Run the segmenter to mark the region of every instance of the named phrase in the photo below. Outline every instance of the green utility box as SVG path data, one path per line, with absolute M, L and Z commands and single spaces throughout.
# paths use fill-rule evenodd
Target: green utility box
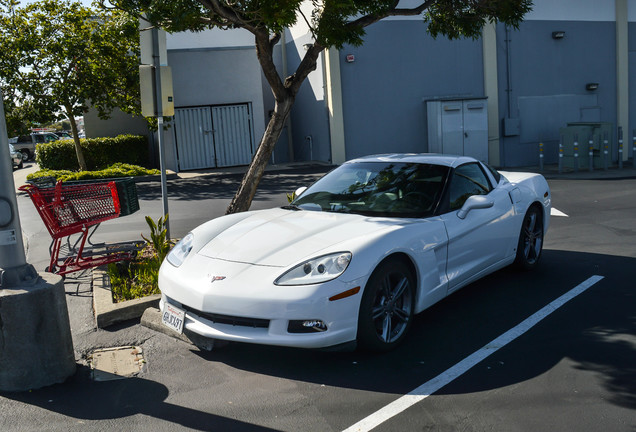
M 612 123 L 606 122 L 573 122 L 567 124 L 567 127 L 560 128 L 561 142 L 563 146 L 563 167 L 570 168 L 574 168 L 575 164 L 575 142 L 578 143 L 578 169 L 589 169 L 589 152 L 590 146 L 589 141 L 592 137 L 593 168 L 597 169 L 601 169 L 605 167 L 605 157 L 608 157 L 607 166 L 611 166 L 613 162 L 612 156 L 614 147 L 614 127 Z M 605 140 L 607 140 L 607 156 L 605 156 Z

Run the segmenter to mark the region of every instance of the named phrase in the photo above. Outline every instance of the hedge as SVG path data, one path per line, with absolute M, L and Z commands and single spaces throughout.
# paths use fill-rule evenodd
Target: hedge
M 147 138 L 143 136 L 121 135 L 116 137 L 92 138 L 80 139 L 80 144 L 89 170 L 101 170 L 115 163 L 125 163 L 147 167 L 149 163 Z M 42 169 L 57 170 L 68 170 L 75 171 L 79 170 L 74 143 L 72 139 L 65 139 L 44 144 L 38 144 L 36 154 L 36 160 Z
M 54 170 L 44 169 L 28 175 L 26 179 L 30 181 L 43 177 L 53 177 L 57 180 L 67 181 L 84 180 L 91 180 L 124 177 L 130 177 L 161 174 L 158 169 L 149 169 L 133 165 L 121 163 L 116 163 L 104 169 L 97 171 L 82 171 L 60 170 Z

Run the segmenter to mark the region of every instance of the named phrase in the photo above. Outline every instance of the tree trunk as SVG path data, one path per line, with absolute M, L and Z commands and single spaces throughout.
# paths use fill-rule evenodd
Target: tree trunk
M 226 214 L 236 213 L 249 210 L 252 201 L 269 160 L 276 144 L 281 134 L 295 99 L 291 95 L 275 103 L 274 112 L 268 124 L 264 134 L 239 188 L 227 209 Z
M 75 149 L 78 162 L 81 171 L 88 171 L 87 165 L 85 161 L 78 134 L 77 124 L 71 110 L 67 110 L 67 116 L 69 120 L 71 127 Z

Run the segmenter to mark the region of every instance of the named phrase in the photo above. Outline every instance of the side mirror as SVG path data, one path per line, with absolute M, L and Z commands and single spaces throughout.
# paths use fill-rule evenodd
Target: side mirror
M 493 207 L 494 201 L 489 197 L 482 195 L 471 195 L 465 202 L 461 209 L 457 212 L 457 216 L 461 219 L 465 219 L 469 212 L 476 209 L 484 209 Z
M 303 186 L 304 187 L 298 187 L 300 188 L 296 189 L 294 193 L 296 198 L 298 197 L 307 190 L 307 187 Z

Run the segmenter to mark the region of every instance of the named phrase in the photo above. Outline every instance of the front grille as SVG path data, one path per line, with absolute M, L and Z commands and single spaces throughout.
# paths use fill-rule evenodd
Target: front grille
M 182 304 L 183 309 L 209 321 L 220 324 L 225 324 L 235 326 L 258 328 L 269 328 L 269 320 L 245 317 L 238 317 L 202 312 Z

